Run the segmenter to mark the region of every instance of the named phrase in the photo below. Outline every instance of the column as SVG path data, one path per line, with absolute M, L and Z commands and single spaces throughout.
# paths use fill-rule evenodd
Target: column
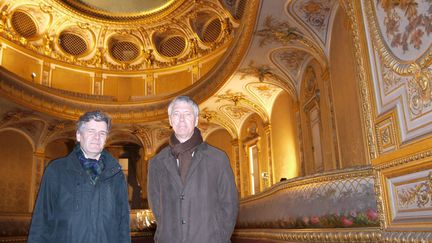
M 272 152 L 272 148 L 271 129 L 271 125 L 269 124 L 265 124 L 264 127 L 265 137 L 267 144 L 267 151 L 268 163 L 269 169 L 268 167 L 269 175 L 269 180 L 270 186 L 274 184 L 275 179 L 274 178 L 274 170 Z
M 29 205 L 28 212 L 32 212 L 34 205 L 39 189 L 45 166 L 45 156 L 44 152 L 39 151 L 35 151 L 33 155 L 33 165 L 32 172 L 33 170 L 31 181 L 31 185 L 29 199 Z

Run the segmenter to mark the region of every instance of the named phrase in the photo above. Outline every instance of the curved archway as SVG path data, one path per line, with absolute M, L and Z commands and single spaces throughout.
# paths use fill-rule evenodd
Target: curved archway
M 2 148 L 0 151 L 0 158 L 2 158 L 2 169 L 0 173 L 0 200 L 0 212 L 28 213 L 30 210 L 33 198 L 32 195 L 32 177 L 33 151 L 34 153 L 33 147 L 29 139 L 20 132 L 7 129 L 9 130 L 0 131 L 0 147 Z

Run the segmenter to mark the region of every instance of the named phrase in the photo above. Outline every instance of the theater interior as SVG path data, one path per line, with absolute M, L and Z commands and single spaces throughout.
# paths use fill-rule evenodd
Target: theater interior
M 240 209 L 232 239 L 233 243 L 329 242 L 432 242 L 432 2 L 428 0 L 185 0 L 0 0 L 0 242 L 26 242 L 31 218 L 44 168 L 54 159 L 67 155 L 75 145 L 75 121 L 86 111 L 101 110 L 112 116 L 113 124 L 105 148 L 118 159 L 127 178 L 132 242 L 151 242 L 157 225 L 147 202 L 147 183 L 148 161 L 166 145 L 172 132 L 167 115 L 167 105 L 175 96 L 188 95 L 200 105 L 199 128 L 206 142 L 224 151 L 229 157 L 240 199 Z

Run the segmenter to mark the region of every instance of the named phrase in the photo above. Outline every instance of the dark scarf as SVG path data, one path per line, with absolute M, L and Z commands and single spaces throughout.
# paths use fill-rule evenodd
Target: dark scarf
M 186 177 L 189 166 L 192 159 L 192 155 L 196 147 L 203 142 L 203 140 L 199 129 L 195 127 L 192 137 L 183 143 L 181 143 L 176 137 L 174 132 L 171 136 L 169 142 L 171 148 L 171 152 L 175 158 L 179 160 L 179 171 L 183 182 L 185 182 Z
M 87 173 L 90 177 L 91 183 L 92 185 L 96 185 L 97 179 L 98 181 L 100 175 L 104 169 L 105 166 L 104 161 L 104 155 L 102 154 L 99 158 L 98 160 L 94 159 L 86 158 L 81 148 L 79 147 L 77 151 L 77 156 L 83 168 Z

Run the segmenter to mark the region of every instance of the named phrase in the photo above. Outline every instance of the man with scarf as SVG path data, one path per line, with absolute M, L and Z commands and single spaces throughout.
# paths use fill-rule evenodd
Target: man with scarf
M 229 160 L 224 152 L 204 142 L 198 127 L 199 109 L 197 104 L 187 96 L 178 96 L 168 106 L 169 121 L 174 131 L 169 140 L 169 145 L 150 160 L 148 175 L 148 199 L 156 221 L 157 227 L 155 237 L 155 243 L 228 243 L 234 228 L 238 211 L 238 194 Z
M 28 239 L 28 243 L 130 243 L 129 210 L 126 180 L 119 164 L 115 158 L 104 149 L 105 144 L 111 124 L 110 118 L 105 114 L 99 111 L 94 111 L 86 113 L 80 117 L 77 123 L 76 138 L 79 142 L 70 154 L 65 157 L 52 161 L 46 168 L 42 179 L 38 196 L 34 210 Z

